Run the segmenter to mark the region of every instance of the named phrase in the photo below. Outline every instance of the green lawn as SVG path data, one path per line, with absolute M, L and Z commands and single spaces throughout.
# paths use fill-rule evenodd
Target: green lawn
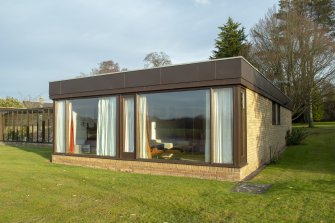
M 269 166 L 251 181 L 261 183 L 270 183 L 274 186 L 266 193 L 262 195 L 234 193 L 229 191 L 235 183 L 176 177 L 154 176 L 123 173 L 101 170 L 53 164 L 49 162 L 51 151 L 49 149 L 0 146 L 0 222 L 334 222 L 335 218 L 335 123 L 326 124 L 321 124 L 310 130 L 311 134 L 305 141 L 303 145 L 289 147 L 277 163 Z

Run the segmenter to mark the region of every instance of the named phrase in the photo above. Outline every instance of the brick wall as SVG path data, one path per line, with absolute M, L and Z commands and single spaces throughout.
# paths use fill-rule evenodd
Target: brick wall
M 206 179 L 210 179 L 232 181 L 240 181 L 240 168 L 231 168 L 221 167 L 207 166 L 187 165 L 183 164 L 163 163 L 149 162 L 137 161 L 115 160 L 109 159 L 93 158 L 74 156 L 56 155 L 52 155 L 52 162 L 62 164 L 78 166 L 83 166 L 125 172 L 144 174 L 178 176 L 199 178 Z
M 271 157 L 272 157 L 283 151 L 286 145 L 285 139 L 286 131 L 291 128 L 291 111 L 283 107 L 280 108 L 280 125 L 272 125 L 272 101 L 248 89 L 246 90 L 247 113 L 247 159 L 248 165 L 247 165 L 241 169 L 241 178 L 245 177 L 261 166 L 269 162 Z

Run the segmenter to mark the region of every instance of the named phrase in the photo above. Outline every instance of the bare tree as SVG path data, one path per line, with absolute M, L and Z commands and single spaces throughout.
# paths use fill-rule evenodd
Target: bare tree
M 113 61 L 114 60 L 109 60 L 99 63 L 99 68 L 93 68 L 90 73 L 91 74 L 80 73 L 79 77 L 91 76 L 103 74 L 109 73 L 113 73 L 123 71 L 127 71 L 127 68 L 124 68 L 120 69 L 120 67 L 118 63 Z
M 120 68 L 118 63 L 117 63 L 112 60 L 107 60 L 109 61 L 104 61 L 99 64 L 99 68 L 93 68 L 91 72 L 94 76 L 95 75 L 101 74 L 108 73 L 120 72 Z
M 147 54 L 144 59 L 145 64 L 144 67 L 147 68 L 154 67 L 158 67 L 162 66 L 171 65 L 172 63 L 169 56 L 166 53 L 162 52 L 152 52 L 148 54 Z
M 259 21 L 251 31 L 252 44 L 253 44 L 250 57 L 261 72 L 271 80 L 285 93 L 290 97 L 293 103 L 293 120 L 305 112 L 308 111 L 308 117 L 309 125 L 313 127 L 313 115 L 312 111 L 313 103 L 321 98 L 315 96 L 317 91 L 318 95 L 326 93 L 323 89 L 324 83 L 329 82 L 335 77 L 335 46 L 333 41 L 322 27 L 305 16 L 293 10 L 288 10 L 279 14 L 274 9 L 269 11 L 265 18 Z

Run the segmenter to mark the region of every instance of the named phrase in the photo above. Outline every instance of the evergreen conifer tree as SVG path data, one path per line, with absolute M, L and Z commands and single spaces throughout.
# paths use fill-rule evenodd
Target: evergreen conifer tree
M 216 59 L 220 58 L 231 57 L 241 55 L 241 51 L 248 46 L 247 42 L 246 41 L 246 36 L 244 32 L 245 28 L 239 26 L 242 24 L 234 22 L 232 18 L 230 17 L 229 16 L 227 23 L 222 26 L 218 27 L 220 30 L 220 34 L 219 32 L 218 37 L 215 41 L 215 50 L 213 50 L 213 55 L 209 58 L 212 59 Z

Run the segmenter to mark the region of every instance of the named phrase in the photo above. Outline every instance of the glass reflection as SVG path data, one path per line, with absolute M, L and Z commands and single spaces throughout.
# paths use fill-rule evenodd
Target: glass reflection
M 69 114 L 69 122 L 67 123 L 68 133 L 68 140 L 67 144 L 68 152 L 74 154 L 86 154 L 84 153 L 92 154 L 96 154 L 96 136 L 97 132 L 98 102 L 98 98 L 93 98 L 89 99 L 83 99 L 69 100 L 68 112 Z
M 199 162 L 209 162 L 210 132 L 210 97 L 209 90 L 197 90 L 195 91 L 189 91 L 162 93 L 146 94 L 138 96 L 139 109 L 138 113 L 140 137 L 139 150 L 140 158 L 157 159 L 168 159 Z

